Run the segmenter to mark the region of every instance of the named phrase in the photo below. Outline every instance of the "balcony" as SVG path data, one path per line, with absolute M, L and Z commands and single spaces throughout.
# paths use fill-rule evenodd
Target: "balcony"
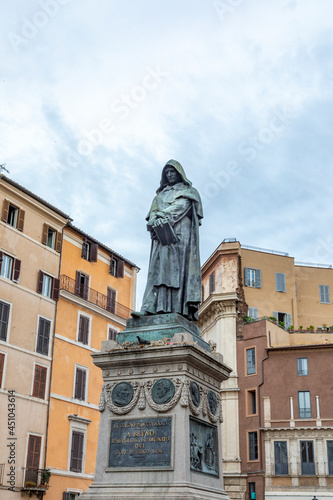
M 107 311 L 120 317 L 124 319 L 130 319 L 131 309 L 117 302 L 111 297 L 109 297 L 91 288 L 76 282 L 76 280 L 65 275 L 60 275 L 60 290 L 65 290 L 89 302 L 102 308 Z
M 41 469 L 34 467 L 26 467 L 25 470 L 25 474 L 24 485 L 21 489 L 22 492 L 27 492 L 29 497 L 31 497 L 33 493 L 39 499 L 43 499 L 43 494 L 47 491 L 49 484 L 51 473 L 49 469 Z

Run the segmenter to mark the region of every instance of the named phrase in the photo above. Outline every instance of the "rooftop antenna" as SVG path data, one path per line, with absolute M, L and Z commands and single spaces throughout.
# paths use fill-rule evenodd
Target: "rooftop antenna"
M 8 169 L 5 168 L 6 163 L 2 164 L 0 164 L 0 173 L 2 173 L 4 171 L 8 173 L 10 173 Z

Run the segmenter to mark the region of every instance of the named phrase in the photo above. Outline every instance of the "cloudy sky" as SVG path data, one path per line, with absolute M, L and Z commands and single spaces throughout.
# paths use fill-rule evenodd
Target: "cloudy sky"
M 181 162 L 189 179 L 202 195 L 205 215 L 201 232 L 201 254 L 203 263 L 224 238 L 235 237 L 243 244 L 288 252 L 298 261 L 333 263 L 332 187 L 333 183 L 332 148 L 333 4 L 330 0 L 131 0 L 4 0 L 1 4 L 1 64 L 0 163 L 5 163 L 10 177 L 70 215 L 76 225 L 136 263 L 141 269 L 139 276 L 139 298 L 145 282 L 150 243 L 144 220 L 160 178 L 162 167 L 171 157 Z

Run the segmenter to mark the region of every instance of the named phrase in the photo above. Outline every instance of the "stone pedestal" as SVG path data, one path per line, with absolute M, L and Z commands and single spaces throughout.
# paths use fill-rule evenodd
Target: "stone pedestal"
M 150 340 L 150 345 L 127 341 L 120 344 L 111 341 L 103 342 L 101 352 L 93 354 L 94 363 L 102 369 L 104 382 L 100 403 L 101 418 L 95 476 L 94 482 L 82 496 L 82 500 L 183 499 L 192 500 L 229 499 L 223 488 L 222 455 L 220 424 L 222 417 L 220 394 L 220 383 L 229 377 L 230 370 L 223 362 L 222 355 L 208 352 L 209 346 L 200 347 L 188 330 L 183 328 L 171 337 Z M 140 339 L 149 341 L 149 328 L 139 335 Z M 122 335 L 133 334 L 126 329 Z M 136 324 L 140 326 L 141 317 Z

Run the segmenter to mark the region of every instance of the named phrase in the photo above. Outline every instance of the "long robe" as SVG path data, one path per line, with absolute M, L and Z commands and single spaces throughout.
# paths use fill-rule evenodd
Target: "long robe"
M 151 314 L 170 313 L 178 313 L 189 319 L 196 320 L 198 316 L 198 309 L 201 302 L 201 274 L 199 250 L 199 222 L 202 217 L 202 208 L 199 194 L 196 189 L 192 187 L 179 163 L 172 160 L 163 168 L 161 184 L 154 199 L 147 218 L 148 222 L 147 226 L 152 235 L 152 242 L 147 283 L 141 310 Z M 178 242 L 167 245 L 163 245 L 156 236 L 153 229 L 154 223 L 159 218 L 167 220 L 174 229 Z M 168 165 L 174 167 L 181 176 L 182 181 L 172 186 L 167 185 L 165 175 L 165 169 Z

